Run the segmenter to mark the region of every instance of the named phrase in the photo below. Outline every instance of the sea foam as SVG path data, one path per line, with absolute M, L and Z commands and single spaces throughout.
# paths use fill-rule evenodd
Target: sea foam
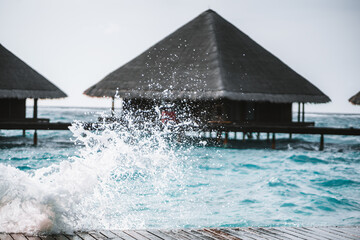
M 34 233 L 49 232 L 63 232 L 76 230 L 144 227 L 146 216 L 140 211 L 147 208 L 148 197 L 159 204 L 166 204 L 173 191 L 181 189 L 182 168 L 182 161 L 175 153 L 175 146 L 166 141 L 169 134 L 166 126 L 149 126 L 150 122 L 143 122 L 141 128 L 130 119 L 125 126 L 117 123 L 106 123 L 100 124 L 101 130 L 84 130 L 82 122 L 74 122 L 70 129 L 73 133 L 74 143 L 81 145 L 78 155 L 56 164 L 27 173 L 10 166 L 0 164 L 0 232 L 30 232 Z M 139 214 L 134 214 L 134 210 L 139 210 Z M 172 189 L 171 186 L 176 186 L 176 190 Z

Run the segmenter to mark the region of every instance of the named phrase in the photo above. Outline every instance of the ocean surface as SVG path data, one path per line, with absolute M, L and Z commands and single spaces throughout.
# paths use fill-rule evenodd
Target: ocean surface
M 271 150 L 265 134 L 261 134 L 261 140 L 231 141 L 226 147 L 210 144 L 207 140 L 178 142 L 166 129 L 136 129 L 111 126 L 101 131 L 87 131 L 81 128 L 81 121 L 92 121 L 108 113 L 110 109 L 39 107 L 39 118 L 50 118 L 52 122 L 74 122 L 71 131 L 38 131 L 39 146 L 32 145 L 33 131 L 26 131 L 26 137 L 22 137 L 22 131 L 0 131 L 0 232 L 60 232 L 77 230 L 211 227 L 244 226 L 303 226 L 360 225 L 360 137 L 344 136 L 325 136 L 325 151 L 318 151 L 320 135 L 293 135 L 291 140 L 287 134 L 277 134 L 277 150 Z M 324 114 L 308 113 L 305 121 L 313 121 L 319 126 L 360 128 L 360 114 Z M 27 108 L 29 117 L 32 109 Z M 238 133 L 237 138 L 242 139 L 242 135 Z

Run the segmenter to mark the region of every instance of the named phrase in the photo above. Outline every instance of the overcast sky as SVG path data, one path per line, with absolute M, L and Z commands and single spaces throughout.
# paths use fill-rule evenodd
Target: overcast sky
M 360 0 L 352 0 L 217 0 L 82 0 L 0 0 L 0 43 L 68 94 L 69 98 L 57 100 L 40 100 L 39 105 L 110 107 L 110 100 L 95 99 L 83 95 L 83 91 L 103 78 L 109 73 L 132 59 L 157 42 L 206 10 L 211 8 L 311 82 L 332 99 L 332 103 L 315 105 L 307 103 L 306 110 L 316 112 L 339 112 L 360 113 L 360 107 L 349 104 L 348 99 L 360 90 Z

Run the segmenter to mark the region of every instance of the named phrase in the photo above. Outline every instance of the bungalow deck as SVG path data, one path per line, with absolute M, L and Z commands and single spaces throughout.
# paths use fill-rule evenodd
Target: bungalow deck
M 220 228 L 187 229 L 167 230 L 149 229 L 151 230 L 124 230 L 75 232 L 71 234 L 43 235 L 36 236 L 20 233 L 0 233 L 0 240 L 101 240 L 105 239 L 128 240 L 172 240 L 176 239 L 189 240 L 195 239 L 210 240 L 235 240 L 242 239 L 246 240 L 261 239 L 279 240 L 310 239 L 322 240 L 337 239 L 360 239 L 360 226 L 352 226 L 350 227 L 266 227 Z
M 259 138 L 259 133 L 267 133 L 267 139 L 271 133 L 272 135 L 272 149 L 276 149 L 276 133 L 287 133 L 291 139 L 292 134 L 305 134 L 320 135 L 320 141 L 319 150 L 324 150 L 324 135 L 360 136 L 360 128 L 343 128 L 317 127 L 313 126 L 313 123 L 308 123 L 285 125 L 272 125 L 250 124 L 232 124 L 225 122 L 220 123 L 214 122 L 215 123 L 210 123 L 204 126 L 186 126 L 185 131 L 191 129 L 204 133 L 205 132 L 216 132 L 219 140 L 223 140 L 224 144 L 227 144 L 229 137 L 229 132 L 237 133 L 242 132 L 244 140 L 247 133 L 248 134 L 257 133 Z M 49 123 L 48 119 L 37 119 L 37 121 L 0 122 L 0 130 L 35 130 L 34 139 L 35 146 L 37 142 L 37 135 L 36 130 L 68 130 L 72 123 L 64 122 Z M 83 126 L 89 130 L 98 128 L 100 125 L 96 123 L 87 123 Z M 223 132 L 225 135 L 223 139 L 220 138 Z

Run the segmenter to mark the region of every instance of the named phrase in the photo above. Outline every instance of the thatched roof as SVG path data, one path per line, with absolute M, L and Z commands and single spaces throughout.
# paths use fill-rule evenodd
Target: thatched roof
M 184 99 L 221 99 L 265 101 L 286 103 L 295 102 L 302 102 L 325 103 L 331 100 L 312 84 L 250 38 L 211 9 L 203 13 L 156 44 L 137 57 L 108 75 L 102 80 L 86 90 L 84 94 L 96 97 L 113 97 L 117 91 L 119 96 L 127 99 L 136 98 L 163 99 L 167 100 Z
M 355 105 L 360 105 L 360 90 L 358 93 L 350 98 L 349 101 L 350 102 Z
M 67 96 L 66 94 L 45 78 L 0 44 L 0 98 L 16 98 L 20 99 L 29 98 L 62 98 Z

